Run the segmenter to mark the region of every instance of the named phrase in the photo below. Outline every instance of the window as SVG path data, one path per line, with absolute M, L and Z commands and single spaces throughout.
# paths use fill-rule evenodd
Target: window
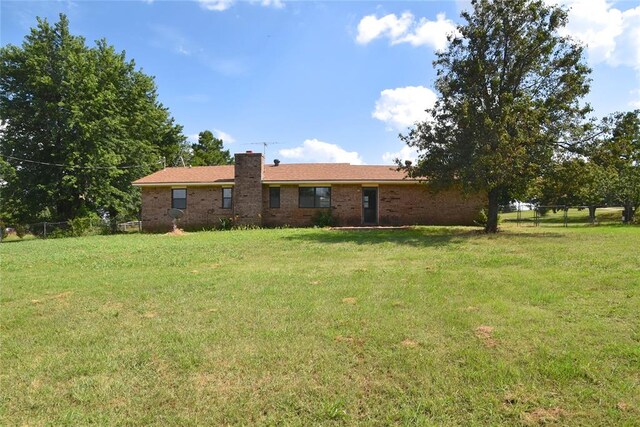
M 179 209 L 186 209 L 187 197 L 187 189 L 172 189 L 172 208 Z
M 231 209 L 232 207 L 232 188 L 223 188 L 222 191 L 222 208 L 225 209 Z
M 331 204 L 331 187 L 299 187 L 299 207 L 304 208 L 329 208 Z
M 280 208 L 280 187 L 270 187 L 269 190 L 269 207 L 272 208 Z

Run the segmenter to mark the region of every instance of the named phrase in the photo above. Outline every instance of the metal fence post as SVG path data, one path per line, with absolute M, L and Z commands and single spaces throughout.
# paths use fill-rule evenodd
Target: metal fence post
M 47 237 L 47 224 L 46 222 L 42 223 L 44 224 L 43 233 L 45 240 Z

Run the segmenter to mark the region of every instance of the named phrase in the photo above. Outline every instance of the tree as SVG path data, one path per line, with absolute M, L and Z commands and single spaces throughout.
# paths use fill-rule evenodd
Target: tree
M 554 152 L 567 145 L 568 135 L 584 118 L 589 110 L 578 102 L 589 90 L 589 68 L 583 64 L 583 48 L 557 33 L 567 22 L 567 13 L 561 7 L 547 5 L 543 0 L 473 0 L 471 12 L 462 12 L 466 24 L 458 26 L 458 35 L 452 35 L 447 49 L 437 55 L 434 65 L 437 71 L 436 89 L 439 95 L 428 120 L 417 124 L 400 139 L 420 152 L 416 166 L 404 167 L 410 176 L 423 177 L 436 186 L 460 185 L 465 191 L 486 193 L 488 200 L 488 218 L 485 231 L 496 232 L 499 204 L 523 196 L 530 181 L 539 175 L 542 168 L 551 162 Z
M 539 178 L 533 181 L 528 199 L 542 206 L 559 205 L 572 206 L 588 206 L 590 219 L 594 221 L 597 207 L 606 204 L 607 192 L 611 184 L 611 177 L 608 171 L 589 161 L 580 156 L 570 156 L 572 157 L 555 159 L 543 172 Z
M 20 223 L 44 220 L 66 220 L 93 213 L 114 220 L 119 216 L 133 215 L 139 210 L 139 193 L 129 183 L 161 167 L 161 156 L 181 150 L 185 142 L 181 127 L 175 125 L 167 110 L 159 103 L 153 78 L 136 69 L 134 61 L 127 61 L 124 52 L 119 53 L 104 40 L 97 41 L 95 47 L 87 47 L 82 37 L 70 35 L 67 17 L 61 14 L 59 21 L 53 25 L 41 19 L 25 38 L 21 47 L 10 45 L 0 48 L 0 114 L 3 124 L 0 134 L 0 158 L 2 217 Z
M 603 119 L 601 127 L 601 137 L 594 140 L 587 149 L 591 162 L 607 173 L 610 178 L 606 197 L 609 204 L 624 206 L 624 214 L 625 222 L 631 222 L 640 204 L 640 109 L 630 112 L 623 113 L 619 112 Z
M 199 133 L 197 143 L 192 146 L 193 152 L 191 159 L 191 165 L 196 166 L 228 165 L 234 163 L 229 151 L 230 150 L 224 150 L 222 139 L 215 138 L 212 132 L 208 130 Z

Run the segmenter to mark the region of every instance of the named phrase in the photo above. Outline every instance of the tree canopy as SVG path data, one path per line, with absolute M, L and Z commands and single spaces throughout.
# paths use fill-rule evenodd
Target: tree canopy
M 198 142 L 192 146 L 193 153 L 190 162 L 192 166 L 202 166 L 225 165 L 232 164 L 233 160 L 230 154 L 229 150 L 224 150 L 223 141 L 215 137 L 211 131 L 206 130 L 199 133 L 198 138 Z
M 61 14 L 59 21 L 53 25 L 41 18 L 19 46 L 9 45 L 0 49 L 0 115 L 2 122 L 0 137 L 0 159 L 2 215 L 5 219 L 22 223 L 43 220 L 66 220 L 92 213 L 113 219 L 134 214 L 139 210 L 139 193 L 129 184 L 134 180 L 162 167 L 163 155 L 170 161 L 187 148 L 181 126 L 175 124 L 167 109 L 158 102 L 154 79 L 137 69 L 133 60 L 127 60 L 124 52 L 118 52 L 104 40 L 97 41 L 93 47 L 87 47 L 84 38 L 70 34 L 68 18 Z
M 450 43 L 445 51 L 438 53 L 434 65 L 437 71 L 436 89 L 439 95 L 434 107 L 428 111 L 429 119 L 416 125 L 400 139 L 419 150 L 418 163 L 406 168 L 410 176 L 427 178 L 434 186 L 460 185 L 465 191 L 486 193 L 488 198 L 487 232 L 496 232 L 499 203 L 524 195 L 531 180 L 540 175 L 542 168 L 550 163 L 554 154 L 564 146 L 570 135 L 582 122 L 589 109 L 580 103 L 580 98 L 589 92 L 589 68 L 583 63 L 583 48 L 557 32 L 567 23 L 567 12 L 560 7 L 548 5 L 541 0 L 472 0 L 472 11 L 462 13 L 465 24 L 457 26 L 458 34 L 450 36 Z

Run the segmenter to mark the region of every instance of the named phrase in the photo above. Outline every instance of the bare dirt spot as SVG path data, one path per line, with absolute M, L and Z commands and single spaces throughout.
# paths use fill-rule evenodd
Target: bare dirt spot
M 144 318 L 153 318 L 157 317 L 157 313 L 154 311 L 147 311 L 149 312 L 145 312 L 143 315 Z
M 345 336 L 339 335 L 334 339 L 338 342 L 353 344 L 360 345 L 360 346 L 364 344 L 364 339 L 350 336 Z
M 39 390 L 41 388 L 42 384 L 42 383 L 39 378 L 35 378 L 31 381 L 30 386 L 31 388 L 35 390 Z
M 401 345 L 404 347 L 410 348 L 414 348 L 418 347 L 419 343 L 416 341 L 410 339 L 406 339 L 401 342 Z
M 167 233 L 164 235 L 171 236 L 182 236 L 187 234 L 184 230 L 177 228 L 177 229 Z
M 54 295 L 52 298 L 60 300 L 66 299 L 67 298 L 73 294 L 73 292 L 69 291 Z
M 558 407 L 552 408 L 539 408 L 532 411 L 528 412 L 523 415 L 524 422 L 529 425 L 537 425 L 560 421 L 559 420 L 566 414 L 562 409 Z
M 463 309 L 462 310 L 462 311 L 467 312 L 475 312 L 479 311 L 479 308 L 475 306 L 469 306 Z
M 477 338 L 478 338 L 488 347 L 495 347 L 497 343 L 495 339 L 492 336 L 494 328 L 490 326 L 483 325 L 476 328 L 474 332 Z
M 346 304 L 350 304 L 352 305 L 356 304 L 357 300 L 356 298 L 352 297 L 342 298 L 342 302 Z
M 616 406 L 618 410 L 625 412 L 630 410 L 631 409 L 630 405 L 623 401 L 619 401 Z

